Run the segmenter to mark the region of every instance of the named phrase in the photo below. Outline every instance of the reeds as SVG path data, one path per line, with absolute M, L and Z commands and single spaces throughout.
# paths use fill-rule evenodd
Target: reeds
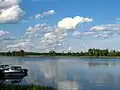
M 57 90 L 51 87 L 42 86 L 28 85 L 0 85 L 0 90 Z

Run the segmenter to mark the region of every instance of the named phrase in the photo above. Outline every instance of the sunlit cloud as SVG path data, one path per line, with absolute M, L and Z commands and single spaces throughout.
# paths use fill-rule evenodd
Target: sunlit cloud
M 22 16 L 23 16 L 25 12 L 21 9 L 19 5 L 21 0 L 1 0 L 0 3 L 0 13 L 1 11 L 0 16 L 0 23 L 15 23 L 19 21 L 21 17 Z
M 76 16 L 72 18 L 70 17 L 63 18 L 62 20 L 58 22 L 58 27 L 62 29 L 76 29 L 76 28 L 80 23 L 91 22 L 94 20 L 91 18 L 86 18 L 78 16 Z
M 45 17 L 46 16 L 50 16 L 56 13 L 55 10 L 50 10 L 45 12 L 44 12 L 40 14 L 34 15 L 36 16 L 33 18 L 38 19 Z

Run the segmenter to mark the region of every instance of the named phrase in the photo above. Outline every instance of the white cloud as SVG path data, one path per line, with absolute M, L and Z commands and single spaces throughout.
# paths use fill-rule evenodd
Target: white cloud
M 44 51 L 52 50 L 56 50 L 57 48 L 57 50 L 63 47 L 66 36 L 67 38 L 67 33 L 63 32 L 57 32 L 55 31 L 57 27 L 55 26 L 51 26 L 47 24 L 43 23 L 45 24 L 37 24 L 33 26 L 30 26 L 26 31 L 23 37 L 23 39 L 31 39 L 27 42 L 32 42 L 33 45 L 34 43 L 34 47 L 33 47 L 29 45 L 29 47 L 27 44 L 27 49 L 28 48 L 30 49 L 28 50 L 38 51 L 38 50 L 46 52 Z M 20 48 L 19 46 L 15 47 L 19 49 Z M 21 47 L 24 48 L 26 47 L 26 46 Z M 24 41 L 19 41 L 22 42 Z
M 74 31 L 72 36 L 78 37 L 82 36 L 86 36 L 91 35 L 89 36 L 94 35 L 96 34 L 96 32 L 92 32 L 86 31 L 88 32 L 82 32 Z
M 43 13 L 43 16 L 47 16 L 52 15 L 56 13 L 55 10 L 50 10 L 48 11 Z
M 19 3 L 20 5 L 21 0 L 0 0 L 0 23 L 15 23 L 19 21 L 21 16 L 25 15 L 24 14 L 24 11 L 20 8 Z
M 21 4 L 20 3 L 21 0 L 0 0 L 0 8 L 9 8 L 15 5 Z
M 5 35 L 9 34 L 9 32 L 1 30 L 0 33 L 0 37 Z
M 6 46 L 7 52 L 9 50 L 13 50 L 11 51 L 16 50 L 21 50 L 22 49 L 26 51 L 30 51 L 33 50 L 34 46 L 35 48 L 34 43 L 32 43 L 28 41 L 23 41 L 17 40 L 19 41 L 15 41 L 7 45 Z
M 58 39 L 64 39 L 69 35 L 66 33 L 62 33 L 58 35 Z
M 54 30 L 54 27 L 52 27 L 49 25 L 45 23 L 43 24 L 37 24 L 33 26 L 31 26 L 26 30 L 26 34 L 34 34 L 38 32 L 42 32 L 46 33 L 50 32 Z
M 93 37 L 98 38 L 107 38 L 111 35 L 107 34 L 103 34 L 102 33 L 94 35 L 93 36 Z
M 38 32 L 38 29 L 30 26 L 27 30 L 26 34 L 27 32 L 27 34 L 30 33 L 28 34 L 32 33 L 30 34 L 36 33 L 37 30 Z
M 103 38 L 108 38 L 110 36 L 107 34 L 102 35 Z
M 91 28 L 90 29 L 90 30 L 101 31 L 111 30 L 112 31 L 120 30 L 120 24 L 105 24 L 107 25 L 102 25 L 94 26 Z
M 35 19 L 38 19 L 42 17 L 42 15 L 41 14 L 37 14 L 36 16 L 35 14 Z
M 72 47 L 70 45 L 68 48 L 68 51 L 71 51 L 72 49 Z
M 16 48 L 20 47 L 21 48 L 26 46 L 24 45 L 26 45 L 30 42 L 20 42 L 15 44 L 9 45 L 7 45 L 7 48 Z
M 46 33 L 42 39 L 41 41 L 41 45 L 42 45 L 46 46 L 46 50 L 53 50 L 57 49 L 57 50 L 63 47 L 65 42 L 65 38 L 67 37 L 67 33 L 63 32 L 65 33 L 58 33 L 54 31 L 52 32 Z
M 59 81 L 58 84 L 58 90 L 79 90 L 78 85 L 79 84 L 75 81 L 71 81 L 65 80 L 63 81 Z M 80 90 L 82 90 L 81 88 Z
M 46 40 L 49 40 L 57 38 L 55 34 L 53 33 L 46 33 L 44 36 L 45 41 Z
M 0 15 L 0 23 L 14 23 L 18 21 L 19 21 L 20 17 L 23 15 L 23 11 L 20 9 L 19 5 L 15 5 L 11 7 L 6 9 L 2 9 Z
M 72 36 L 80 36 L 81 34 L 81 32 L 75 31 L 74 31 Z
M 65 29 L 74 29 L 78 26 L 76 25 L 79 25 L 80 23 L 91 22 L 94 20 L 91 18 L 86 18 L 78 16 L 76 16 L 72 18 L 70 17 L 63 18 L 61 21 L 59 21 L 57 26 L 60 28 Z
M 33 26 L 30 26 L 26 31 L 24 35 L 25 36 L 23 36 L 19 39 L 17 39 L 6 34 L 10 33 L 2 30 L 0 32 L 0 36 L 5 36 L 0 38 L 1 46 L 0 50 L 7 51 L 20 50 L 22 49 L 26 51 L 36 51 L 41 52 L 39 51 L 43 52 L 43 51 L 45 52 L 49 50 L 60 50 L 60 48 L 63 48 L 65 39 L 67 37 L 67 33 L 63 32 L 58 32 L 54 31 L 56 30 L 56 27 L 48 25 L 49 24 L 37 24 Z
M 50 16 L 56 13 L 55 10 L 50 10 L 46 12 L 44 12 L 41 14 L 39 14 L 35 15 L 35 19 L 38 19 L 46 16 Z
M 83 32 L 84 37 L 85 36 L 89 35 L 93 35 L 97 33 L 95 32 Z
M 98 39 L 98 37 L 107 38 L 116 34 L 117 35 L 119 35 L 120 29 L 120 24 L 104 24 L 106 25 L 93 26 L 90 30 L 96 31 L 98 34 L 93 36 L 93 37 L 97 37 Z
M 101 31 L 102 30 L 106 30 L 107 28 L 103 26 L 95 26 L 93 27 L 89 30 Z

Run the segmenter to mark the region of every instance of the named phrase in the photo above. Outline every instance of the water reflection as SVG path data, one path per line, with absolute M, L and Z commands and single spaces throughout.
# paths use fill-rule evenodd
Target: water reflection
M 115 62 L 110 62 L 112 63 L 106 62 L 88 62 L 88 66 L 91 67 L 114 67 L 115 66 Z
M 81 90 L 83 89 L 78 89 L 78 85 L 76 81 L 59 81 L 58 84 L 58 90 Z
M 22 79 L 8 79 L 3 82 L 5 83 L 11 83 L 9 84 L 13 83 L 12 84 L 16 83 L 14 84 L 19 83 L 21 83 Z
M 119 87 L 120 79 L 120 74 L 119 70 L 120 66 L 120 61 L 116 59 L 107 60 L 105 59 L 94 60 L 88 59 L 81 59 L 77 58 L 73 59 L 73 58 L 69 60 L 70 59 L 58 58 L 53 58 L 49 57 L 49 58 L 12 58 L 9 62 L 9 59 L 3 58 L 6 60 L 0 59 L 1 64 L 2 63 L 7 63 L 19 65 L 19 63 L 23 67 L 28 69 L 28 76 L 23 79 L 21 83 L 22 84 L 29 84 L 44 85 L 56 87 L 58 87 L 59 90 L 120 90 L 120 85 Z M 14 81 L 12 82 L 16 82 L 18 81 Z
M 1 85 L 3 83 L 7 84 L 8 83 L 12 84 L 10 83 L 21 83 L 23 78 L 24 78 L 28 75 L 26 75 L 22 77 L 16 77 L 4 78 L 2 79 L 1 77 L 0 81 Z

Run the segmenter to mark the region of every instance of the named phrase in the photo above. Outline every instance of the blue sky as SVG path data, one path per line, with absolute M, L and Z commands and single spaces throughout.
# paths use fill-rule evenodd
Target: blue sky
M 0 16 L 0 40 L 1 46 L 0 50 L 3 51 L 7 51 L 23 49 L 27 51 L 47 51 L 51 50 L 60 51 L 67 51 L 71 50 L 76 52 L 81 50 L 85 51 L 90 48 L 113 49 L 119 50 L 120 46 L 119 44 L 120 34 L 120 14 L 119 10 L 120 6 L 120 1 L 118 0 L 4 0 L 2 1 L 0 0 L 1 13 Z

